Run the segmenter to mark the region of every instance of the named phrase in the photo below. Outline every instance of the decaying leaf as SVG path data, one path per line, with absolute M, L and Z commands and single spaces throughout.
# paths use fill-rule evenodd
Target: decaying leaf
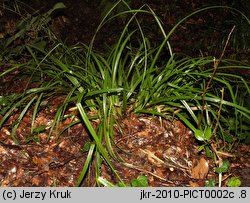
M 204 186 L 200 184 L 198 180 L 198 182 L 189 181 L 190 188 L 191 187 L 201 187 Z
M 205 179 L 208 173 L 209 167 L 208 163 L 204 158 L 200 158 L 200 160 L 199 160 L 197 165 L 196 166 L 192 168 L 192 178 L 197 179 Z

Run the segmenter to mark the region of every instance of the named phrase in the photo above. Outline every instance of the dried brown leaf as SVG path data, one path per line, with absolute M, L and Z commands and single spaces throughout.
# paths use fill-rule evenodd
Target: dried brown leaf
M 203 158 L 199 158 L 201 159 L 199 160 L 197 165 L 196 166 L 192 168 L 192 173 L 191 171 L 192 178 L 197 179 L 205 179 L 206 175 L 207 176 L 209 168 L 208 162 Z

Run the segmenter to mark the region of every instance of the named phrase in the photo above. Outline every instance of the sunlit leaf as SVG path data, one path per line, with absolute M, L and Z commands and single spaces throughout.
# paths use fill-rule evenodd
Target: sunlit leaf
M 197 140 L 202 141 L 206 140 L 205 139 L 204 135 L 204 131 L 203 130 L 195 129 L 194 134 Z
M 232 187 L 240 187 L 241 183 L 241 180 L 237 177 L 233 177 L 229 179 L 227 183 L 227 186 Z
M 132 179 L 131 182 L 131 186 L 134 187 L 148 187 L 148 181 L 147 177 L 143 176 L 138 176 L 137 179 Z
M 211 127 L 206 127 L 205 129 L 204 136 L 205 140 L 210 140 L 210 139 L 212 136 L 212 131 Z
M 215 172 L 220 173 L 226 173 L 228 170 L 230 166 L 230 165 L 229 161 L 223 161 L 222 166 L 221 167 L 217 167 L 215 170 Z
M 45 130 L 47 126 L 45 125 L 41 125 L 39 126 L 35 128 L 34 127 L 33 133 L 39 133 Z
M 205 182 L 205 187 L 215 187 L 216 185 L 216 183 L 214 179 L 211 179 Z

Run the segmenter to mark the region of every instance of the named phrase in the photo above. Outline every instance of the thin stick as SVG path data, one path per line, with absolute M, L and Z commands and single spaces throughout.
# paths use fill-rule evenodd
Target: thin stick
M 235 28 L 235 27 L 234 25 L 230 32 L 227 38 L 227 40 L 221 55 L 218 61 L 217 62 L 214 58 L 214 69 L 212 74 L 207 84 L 203 93 L 202 94 L 202 108 L 199 121 L 198 126 L 199 129 L 202 121 L 203 112 L 205 109 L 205 97 L 206 93 L 209 88 L 212 81 L 215 75 L 219 65 L 221 63 L 222 59 L 223 58 L 227 47 L 229 43 L 229 41 L 233 32 Z

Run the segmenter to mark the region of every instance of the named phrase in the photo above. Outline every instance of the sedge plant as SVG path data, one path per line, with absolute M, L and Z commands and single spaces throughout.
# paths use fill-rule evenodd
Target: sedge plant
M 86 174 L 93 159 L 95 159 L 96 167 L 96 179 L 98 185 L 116 185 L 104 180 L 101 176 L 100 166 L 104 160 L 116 175 L 121 185 L 125 186 L 117 171 L 113 168 L 111 160 L 120 161 L 120 157 L 114 149 L 115 141 L 114 125 L 118 124 L 120 116 L 128 114 L 128 108 L 135 113 L 156 115 L 166 119 L 178 118 L 193 131 L 195 138 L 201 142 L 201 149 L 207 150 L 207 154 L 213 152 L 211 146 L 212 140 L 223 140 L 223 145 L 217 147 L 229 150 L 240 141 L 247 140 L 249 129 L 247 124 L 250 120 L 249 102 L 241 98 L 244 96 L 249 97 L 249 82 L 242 76 L 225 71 L 229 69 L 244 69 L 249 70 L 250 66 L 237 61 L 222 59 L 217 71 L 213 76 L 209 88 L 205 88 L 214 70 L 214 57 L 202 57 L 198 58 L 186 57 L 181 57 L 173 53 L 169 40 L 171 35 L 181 23 L 193 15 L 211 9 L 222 9 L 227 8 L 222 6 L 213 6 L 198 10 L 183 18 L 166 34 L 160 20 L 151 8 L 146 5 L 133 11 L 125 1 L 118 1 L 105 16 L 99 26 L 89 46 L 81 44 L 70 46 L 60 43 L 49 43 L 44 39 L 23 45 L 23 51 L 28 55 L 26 63 L 13 65 L 8 69 L 0 73 L 0 77 L 7 75 L 13 70 L 17 70 L 30 76 L 29 84 L 35 81 L 43 81 L 35 87 L 27 85 L 24 91 L 20 94 L 0 95 L 1 115 L 0 128 L 4 125 L 8 118 L 18 109 L 20 114 L 12 129 L 11 138 L 18 144 L 15 134 L 20 122 L 29 109 L 33 108 L 33 114 L 31 124 L 31 135 L 37 131 L 34 125 L 36 117 L 42 104 L 55 96 L 61 96 L 65 98 L 63 104 L 57 110 L 52 124 L 45 127 L 50 128 L 48 138 L 56 130 L 57 138 L 68 128 L 81 122 L 85 125 L 93 141 L 88 148 L 88 155 L 76 186 L 80 185 Z M 127 21 L 118 41 L 106 55 L 93 49 L 96 36 L 106 24 L 114 18 L 128 14 Z M 144 31 L 139 19 L 141 14 L 152 15 L 162 34 L 162 43 L 157 46 L 152 46 Z M 60 132 L 58 130 L 59 123 L 63 120 L 67 109 L 73 104 L 79 113 L 79 120 L 73 122 Z M 112 10 L 122 2 L 128 9 L 110 17 Z M 231 11 L 240 13 L 249 24 L 249 19 L 241 12 L 232 8 Z M 98 128 L 94 128 L 91 119 L 98 119 Z M 89 116 L 89 112 L 97 112 L 94 117 Z M 167 58 L 164 51 L 168 52 Z

